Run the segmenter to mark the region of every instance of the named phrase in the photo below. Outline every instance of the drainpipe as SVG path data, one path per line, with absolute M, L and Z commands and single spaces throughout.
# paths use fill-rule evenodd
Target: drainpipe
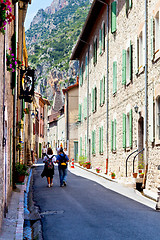
M 107 157 L 106 162 L 106 172 L 107 174 L 108 164 L 108 160 L 109 156 L 108 151 L 109 151 L 108 146 L 108 131 L 109 127 L 107 126 L 109 126 L 108 121 L 108 117 L 109 101 L 109 6 L 107 3 L 107 50 L 106 48 L 107 52 L 107 64 L 106 79 L 106 159 Z
M 6 70 L 6 38 L 4 34 L 4 43 L 3 60 L 3 146 L 4 162 L 4 217 L 6 217 L 6 213 L 8 212 L 7 203 L 7 167 L 6 150 L 6 135 L 5 130 L 6 132 L 5 119 L 5 90 L 6 84 L 5 86 Z
M 14 82 L 15 80 L 14 96 L 13 115 L 13 181 L 12 186 L 13 184 L 13 189 L 17 188 L 16 187 L 15 182 L 15 170 L 16 154 L 16 118 L 17 108 L 16 110 L 17 106 L 17 71 L 15 71 L 14 78 L 15 76 Z M 15 5 L 14 11 L 15 19 L 14 24 L 15 40 L 15 57 L 17 60 L 17 51 L 18 35 L 18 1 Z
M 66 107 L 66 138 L 67 148 L 67 152 L 69 149 L 69 118 L 68 113 L 69 115 L 68 106 L 68 91 L 66 91 L 66 104 L 67 102 Z
M 88 57 L 87 55 L 88 61 L 88 67 L 87 82 L 87 158 L 90 162 L 90 154 L 89 139 L 89 53 L 90 47 L 88 44 Z
M 147 119 L 148 113 L 147 104 L 147 100 L 148 86 L 147 88 L 148 79 L 147 70 L 148 72 L 147 58 L 147 54 L 148 50 L 147 45 L 147 10 L 148 12 L 147 5 L 147 0 L 145 0 L 145 116 L 144 129 L 144 133 L 145 149 L 145 165 L 148 165 L 148 161 L 147 146 L 148 148 L 147 139 Z

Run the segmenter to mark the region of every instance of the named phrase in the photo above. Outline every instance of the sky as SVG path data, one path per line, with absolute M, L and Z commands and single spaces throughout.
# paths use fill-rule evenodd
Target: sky
M 31 21 L 32 21 L 34 16 L 35 16 L 38 11 L 38 10 L 43 8 L 44 9 L 49 6 L 50 6 L 53 0 L 33 0 L 30 2 L 32 3 L 28 5 L 28 8 L 25 21 L 25 30 L 27 30 L 30 26 Z

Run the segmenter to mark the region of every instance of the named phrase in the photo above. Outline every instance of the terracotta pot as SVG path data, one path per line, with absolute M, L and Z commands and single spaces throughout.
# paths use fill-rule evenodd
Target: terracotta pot
M 96 170 L 97 173 L 101 172 L 99 171 L 101 170 Z
M 86 167 L 88 169 L 90 169 L 91 164 L 87 164 Z
M 140 174 L 139 177 L 142 178 L 144 177 L 144 174 Z
M 24 182 L 25 176 L 26 175 L 19 175 L 17 179 L 18 182 L 20 183 Z
M 133 173 L 133 177 L 136 178 L 137 178 L 138 173 Z
M 115 179 L 115 176 L 111 176 L 112 179 Z
M 137 170 L 140 172 L 138 173 L 142 173 L 142 169 Z

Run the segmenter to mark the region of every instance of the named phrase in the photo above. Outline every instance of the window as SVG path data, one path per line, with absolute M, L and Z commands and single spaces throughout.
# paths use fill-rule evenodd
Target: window
M 96 147 L 95 149 L 96 145 L 96 133 L 94 129 L 92 132 L 92 154 L 95 155 L 96 153 Z
M 132 7 L 132 0 L 126 0 L 126 15 L 128 16 L 129 11 Z
M 102 77 L 104 78 L 100 80 L 100 106 L 103 106 L 105 102 L 105 76 Z
M 97 108 L 97 88 L 95 87 L 96 88 L 92 88 L 92 112 L 96 112 Z
M 157 99 L 157 132 L 156 130 L 157 134 L 157 139 L 160 140 L 160 95 Z
M 103 154 L 103 126 L 101 127 L 99 127 L 99 153 L 102 154 Z
M 99 31 L 99 47 L 100 55 L 103 54 L 104 50 L 105 52 L 105 24 L 103 21 L 102 27 Z
M 132 110 L 130 110 L 127 114 L 123 114 L 123 146 L 124 150 L 126 148 L 130 148 L 128 147 L 132 148 Z
M 116 124 L 116 119 L 115 119 L 111 121 L 111 151 L 114 152 L 116 151 L 116 126 L 117 122 Z
M 97 38 L 95 38 L 93 45 L 93 64 L 95 65 L 97 62 Z
M 160 9 L 159 12 L 158 10 L 156 14 L 154 19 L 152 16 L 151 21 L 151 60 L 157 60 L 160 56 L 160 29 L 159 31 L 160 27 Z
M 160 24 L 159 20 L 160 22 L 159 15 L 159 11 L 158 11 L 155 18 L 155 52 L 159 51 L 160 47 L 160 31 L 159 33 L 160 29 Z
M 126 83 L 127 85 L 131 82 L 132 78 L 132 45 L 130 40 L 130 45 L 128 47 L 126 51 Z
M 113 96 L 117 91 L 117 63 L 115 60 L 113 63 Z
M 144 71 L 145 57 L 145 41 L 144 43 L 145 39 L 145 30 L 143 26 L 143 30 L 140 32 L 139 37 L 136 37 L 135 50 L 135 70 L 136 74 L 139 74 L 143 72 Z
M 111 33 L 114 33 L 116 30 L 116 5 L 117 5 L 116 1 L 115 1 L 111 3 Z

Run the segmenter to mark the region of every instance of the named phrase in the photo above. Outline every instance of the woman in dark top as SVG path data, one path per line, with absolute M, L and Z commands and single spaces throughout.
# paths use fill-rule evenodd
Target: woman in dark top
M 48 184 L 48 188 L 49 187 L 53 186 L 53 182 L 54 168 L 54 157 L 53 152 L 51 148 L 48 148 L 47 151 L 46 157 L 45 155 L 43 162 L 45 163 L 44 173 L 43 176 L 46 176 Z

